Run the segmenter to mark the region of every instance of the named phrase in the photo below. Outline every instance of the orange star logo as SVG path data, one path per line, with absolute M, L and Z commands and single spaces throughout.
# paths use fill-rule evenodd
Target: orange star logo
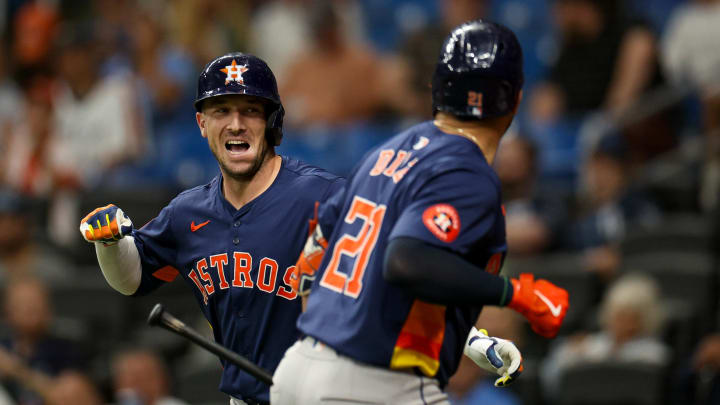
M 225 83 L 226 85 L 233 81 L 237 82 L 239 84 L 243 84 L 242 72 L 243 73 L 249 69 L 245 66 L 238 66 L 235 60 L 233 58 L 232 63 L 219 71 L 227 74 Z

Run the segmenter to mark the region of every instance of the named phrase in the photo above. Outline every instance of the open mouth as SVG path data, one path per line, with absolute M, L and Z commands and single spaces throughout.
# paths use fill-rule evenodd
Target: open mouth
M 239 140 L 230 140 L 225 143 L 225 148 L 231 153 L 242 153 L 246 151 L 250 148 L 250 145 L 246 142 Z

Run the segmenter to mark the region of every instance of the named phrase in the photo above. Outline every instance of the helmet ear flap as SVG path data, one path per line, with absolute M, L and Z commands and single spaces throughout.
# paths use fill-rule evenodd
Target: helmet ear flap
M 268 135 L 272 145 L 277 146 L 281 144 L 283 134 L 282 132 L 282 128 L 284 113 L 284 109 L 282 105 L 279 105 L 274 111 L 269 114 L 267 121 L 267 127 L 266 134 Z

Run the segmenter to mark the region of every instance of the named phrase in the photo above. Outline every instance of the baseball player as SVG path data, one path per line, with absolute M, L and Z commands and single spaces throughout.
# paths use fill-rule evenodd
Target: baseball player
M 118 207 L 110 205 L 94 210 L 81 221 L 80 231 L 86 240 L 95 244 L 99 264 L 108 283 L 116 290 L 127 295 L 147 294 L 180 275 L 191 287 L 202 311 L 212 327 L 215 340 L 268 370 L 274 370 L 286 349 L 297 339 L 296 320 L 301 311 L 301 302 L 289 284 L 295 261 L 309 232 L 307 218 L 312 217 L 318 197 L 322 200 L 343 186 L 343 180 L 321 169 L 276 154 L 274 148 L 282 140 L 283 107 L 280 100 L 274 75 L 264 61 L 250 54 L 230 53 L 211 61 L 199 75 L 197 97 L 195 101 L 197 124 L 219 164 L 220 172 L 211 182 L 182 192 L 151 221 L 140 229 L 134 229 L 130 220 Z M 242 371 L 232 363 L 224 361 L 220 390 L 232 396 L 232 404 L 268 404 L 268 387 Z
M 476 19 L 455 28 L 443 44 L 432 85 L 434 120 L 416 125 L 374 149 L 353 171 L 343 191 L 330 198 L 319 211 L 318 223 L 305 246 L 294 277 L 300 291 L 306 293 L 314 276 L 306 310 L 298 320 L 298 327 L 305 336 L 288 350 L 274 375 L 271 397 L 273 405 L 331 403 L 414 404 L 448 404 L 443 388 L 456 369 L 462 353 L 488 337 L 471 329 L 484 305 L 509 306 L 527 317 L 534 331 L 545 337 L 555 337 L 568 308 L 568 292 L 526 273 L 513 280 L 498 276 L 507 250 L 503 209 L 500 199 L 500 183 L 491 166 L 499 142 L 517 111 L 523 80 L 521 48 L 514 34 L 504 26 Z

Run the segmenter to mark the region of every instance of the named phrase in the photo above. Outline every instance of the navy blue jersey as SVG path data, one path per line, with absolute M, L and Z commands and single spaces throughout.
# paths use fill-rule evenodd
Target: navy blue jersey
M 288 284 L 291 271 L 308 235 L 308 219 L 313 217 L 315 201 L 325 199 L 343 185 L 343 180 L 320 169 L 283 156 L 281 169 L 271 186 L 257 198 L 237 210 L 222 195 L 222 176 L 218 176 L 208 184 L 182 192 L 151 221 L 133 234 L 142 262 L 142 281 L 137 294 L 144 294 L 175 278 L 178 273 L 190 284 L 205 316 L 212 327 L 215 340 L 271 372 L 275 370 L 285 351 L 299 337 L 294 323 L 301 311 L 301 303 Z M 229 362 L 223 361 L 224 370 L 220 390 L 238 398 L 269 400 L 268 387 Z
M 415 298 L 408 292 L 385 281 L 382 274 L 385 248 L 393 238 L 412 237 L 453 252 L 488 272 L 498 274 L 507 250 L 503 209 L 501 205 L 499 180 L 475 143 L 463 137 L 442 133 L 430 121 L 415 126 L 391 139 L 367 155 L 350 177 L 342 193 L 332 197 L 320 211 L 320 222 L 329 244 L 309 298 L 306 312 L 299 317 L 298 326 L 303 333 L 315 337 L 343 354 L 363 362 L 393 369 L 417 368 L 426 375 L 436 377 L 443 386 L 457 368 L 467 334 L 479 315 L 481 307 L 433 305 Z

